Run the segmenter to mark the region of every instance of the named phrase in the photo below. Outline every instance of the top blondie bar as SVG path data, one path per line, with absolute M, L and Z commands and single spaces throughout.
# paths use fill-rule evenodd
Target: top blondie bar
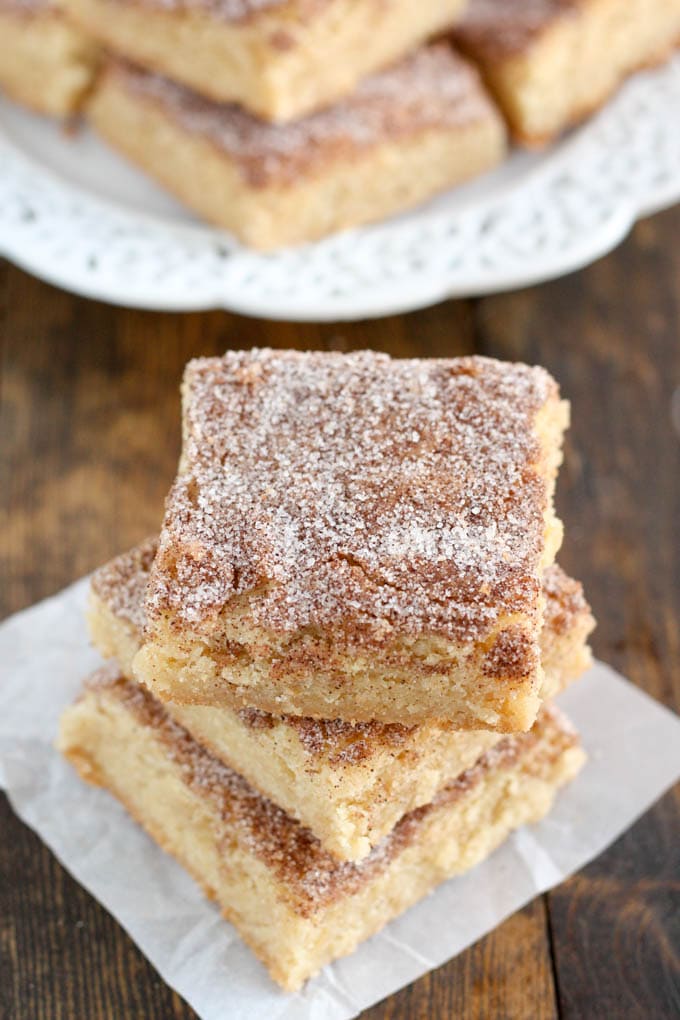
M 569 410 L 552 378 L 543 369 L 473 357 L 444 360 L 399 360 L 368 351 L 351 354 L 250 350 L 189 362 L 183 383 L 183 447 L 178 476 L 168 497 L 159 548 L 147 588 L 145 641 L 134 662 L 135 674 L 163 699 L 182 704 L 245 705 L 269 712 L 322 718 L 413 723 L 432 718 L 451 720 L 461 729 L 527 730 L 536 719 L 543 681 L 538 640 L 543 615 L 542 574 L 554 559 L 562 537 L 551 499 Z

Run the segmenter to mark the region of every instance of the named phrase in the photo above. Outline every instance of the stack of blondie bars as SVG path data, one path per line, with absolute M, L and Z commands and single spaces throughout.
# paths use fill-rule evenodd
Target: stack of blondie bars
M 554 563 L 563 532 L 553 510 L 553 491 L 569 409 L 544 370 L 477 357 L 443 360 L 395 360 L 377 353 L 305 353 L 252 350 L 190 362 L 183 383 L 183 450 L 159 535 L 100 569 L 92 579 L 89 619 L 94 643 L 111 661 L 86 683 L 82 696 L 63 716 L 59 746 L 85 779 L 111 789 L 160 845 L 183 863 L 286 990 L 294 990 L 332 959 L 343 956 L 443 881 L 483 860 L 517 827 L 545 816 L 558 789 L 575 775 L 585 760 L 576 733 L 550 699 L 587 668 L 592 617 L 580 587 Z

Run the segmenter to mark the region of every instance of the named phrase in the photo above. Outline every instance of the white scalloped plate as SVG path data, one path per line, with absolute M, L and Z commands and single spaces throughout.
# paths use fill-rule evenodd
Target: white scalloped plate
M 515 153 L 500 170 L 389 222 L 340 234 L 323 242 L 264 256 L 239 247 L 226 233 L 200 224 L 150 182 L 85 131 L 69 137 L 59 127 L 0 99 L 0 252 L 30 272 L 70 291 L 119 304 L 165 310 L 192 310 L 218 307 L 266 318 L 321 321 L 373 317 L 425 307 L 448 297 L 480 295 L 543 281 L 577 269 L 613 249 L 638 218 L 680 201 L 680 59 L 679 55 L 662 68 L 635 76 L 597 117 L 544 154 Z

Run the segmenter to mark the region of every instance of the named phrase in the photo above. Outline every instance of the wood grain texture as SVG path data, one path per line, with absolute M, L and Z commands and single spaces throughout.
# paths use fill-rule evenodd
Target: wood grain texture
M 398 355 L 447 356 L 474 352 L 544 364 L 558 378 L 574 409 L 558 501 L 567 529 L 561 562 L 584 581 L 599 620 L 595 651 L 664 703 L 680 709 L 680 311 L 678 307 L 680 209 L 644 222 L 617 252 L 581 273 L 544 286 L 473 302 L 450 302 L 424 312 L 366 323 L 331 325 L 265 323 L 220 313 L 165 315 L 118 309 L 72 297 L 3 264 L 0 268 L 0 489 L 4 526 L 0 535 L 0 615 L 5 615 L 53 592 L 157 528 L 165 492 L 173 475 L 179 444 L 179 378 L 189 357 L 254 345 L 332 349 L 371 347 Z M 535 1020 L 680 1016 L 680 919 L 679 797 L 670 793 L 609 851 L 561 888 L 529 905 L 454 961 L 365 1013 L 366 1020 L 437 1018 Z M 117 924 L 73 881 L 3 800 L 0 804 L 0 1020 L 189 1020 L 192 1011 L 163 984 Z

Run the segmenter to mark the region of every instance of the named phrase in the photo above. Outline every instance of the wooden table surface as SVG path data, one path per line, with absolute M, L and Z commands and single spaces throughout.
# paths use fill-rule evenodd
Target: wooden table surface
M 423 312 L 373 322 L 316 326 L 254 321 L 222 313 L 169 315 L 119 309 L 79 299 L 42 284 L 7 264 L 0 266 L 0 339 L 2 362 L 0 417 L 0 488 L 3 510 L 1 615 L 9 614 L 55 591 L 157 528 L 165 493 L 173 475 L 179 444 L 178 383 L 187 358 L 250 345 L 330 349 L 375 348 L 397 355 L 450 356 L 473 352 L 543 364 L 558 378 L 574 409 L 557 504 L 567 527 L 561 563 L 584 582 L 599 621 L 594 651 L 668 706 L 680 707 L 680 263 L 680 208 L 642 222 L 620 250 L 584 271 L 544 286 L 475 301 L 449 302 Z M 680 830 L 677 792 L 669 794 L 600 858 L 553 892 L 534 901 L 475 946 L 435 972 L 364 1014 L 366 1020 L 407 1018 L 612 1020 L 680 1017 Z M 3 799 L 0 805 L 0 1020 L 187 1020 L 193 1012 L 165 986 L 119 926 L 70 878 Z

